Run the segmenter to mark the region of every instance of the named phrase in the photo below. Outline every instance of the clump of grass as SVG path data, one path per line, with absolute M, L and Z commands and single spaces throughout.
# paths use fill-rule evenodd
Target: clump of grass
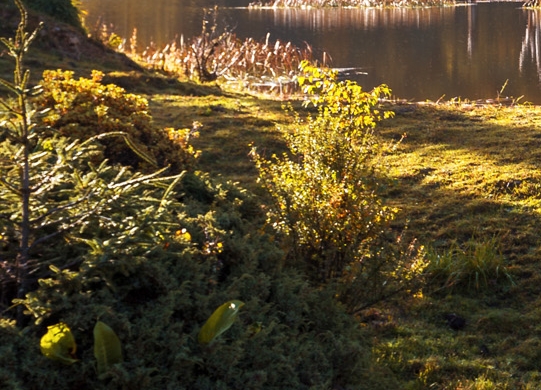
M 460 380 L 455 383 L 453 387 L 447 387 L 459 390 L 486 390 L 507 389 L 509 388 L 506 384 L 505 387 L 500 387 L 503 385 L 495 382 L 485 374 L 483 374 L 478 377 L 472 380 Z
M 430 247 L 427 251 L 428 266 L 427 271 L 435 285 L 440 285 L 444 289 L 455 289 L 480 290 L 487 289 L 506 282 L 513 284 L 513 280 L 500 249 L 500 241 L 496 236 L 486 240 L 478 241 L 473 238 L 461 245 L 454 243 L 447 249 L 440 251 Z
M 203 79 L 203 81 L 220 77 L 229 82 L 243 85 L 248 88 L 260 89 L 264 88 L 282 90 L 294 83 L 294 77 L 298 72 L 298 67 L 302 60 L 313 60 L 311 47 L 307 44 L 304 48 L 298 47 L 289 42 L 282 42 L 278 40 L 272 43 L 268 34 L 265 40 L 261 42 L 248 38 L 243 41 L 231 32 L 221 37 L 211 56 L 206 59 L 207 72 L 211 75 L 206 79 L 202 78 L 201 60 L 204 42 L 201 37 L 196 37 L 188 42 L 174 42 L 161 49 L 152 45 L 139 54 L 143 62 L 149 65 L 154 69 L 194 79 Z

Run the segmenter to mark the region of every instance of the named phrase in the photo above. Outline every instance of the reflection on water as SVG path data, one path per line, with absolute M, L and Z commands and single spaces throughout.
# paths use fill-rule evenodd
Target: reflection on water
M 540 20 L 541 14 L 541 10 L 525 10 L 528 16 L 528 19 L 524 35 L 522 42 L 522 46 L 519 59 L 519 69 L 521 73 L 524 72 L 525 65 L 528 59 L 534 63 L 536 67 L 539 81 L 541 82 L 541 25 Z
M 473 49 L 473 32 L 474 28 L 475 12 L 477 9 L 477 7 L 468 7 L 467 18 L 468 31 L 467 46 L 467 51 L 470 58 L 471 58 Z
M 315 31 L 324 31 L 353 26 L 359 27 L 365 30 L 388 28 L 395 29 L 403 27 L 430 28 L 431 25 L 440 23 L 447 17 L 455 13 L 456 8 L 450 7 L 432 9 L 427 8 L 413 9 L 311 9 L 307 10 L 299 9 L 288 10 L 284 9 L 249 9 L 250 18 L 256 20 L 266 19 L 270 13 L 275 24 L 286 26 L 290 29 L 295 27 L 302 28 L 308 27 Z
M 86 24 L 92 30 L 97 24 L 103 23 L 113 28 L 116 33 L 124 37 L 130 37 L 135 27 L 138 32 L 138 39 L 141 43 L 148 44 L 153 42 L 163 46 L 182 34 L 186 36 L 193 36 L 200 33 L 202 20 L 204 14 L 203 8 L 209 8 L 215 5 L 222 7 L 234 5 L 238 5 L 238 1 L 223 0 L 89 0 L 81 0 L 83 8 L 87 11 Z
M 387 83 L 398 97 L 418 100 L 459 97 L 473 99 L 495 97 L 505 82 L 509 80 L 505 92 L 511 96 L 525 96 L 525 100 L 541 104 L 541 60 L 540 11 L 527 11 L 520 9 L 521 3 L 480 3 L 472 6 L 411 9 L 317 9 L 307 10 L 224 8 L 219 12 L 222 24 L 235 27 L 235 34 L 242 39 L 250 37 L 263 41 L 269 32 L 272 40 L 290 41 L 300 46 L 307 42 L 312 46 L 318 59 L 324 51 L 331 57 L 333 66 L 342 68 L 351 67 L 360 68 L 365 74 L 356 79 L 367 89 L 382 83 Z M 199 34 L 201 30 L 202 7 L 212 5 L 213 1 L 158 0 L 82 0 L 89 13 L 87 24 L 92 25 L 101 15 L 106 23 L 113 24 L 117 33 L 128 38 L 137 26 L 139 45 L 147 45 L 152 41 L 162 46 L 181 35 L 191 37 Z M 220 5 L 240 5 L 227 0 L 221 0 Z

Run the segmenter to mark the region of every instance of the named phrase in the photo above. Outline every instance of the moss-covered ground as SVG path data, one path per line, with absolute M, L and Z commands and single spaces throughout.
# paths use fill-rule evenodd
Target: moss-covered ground
M 475 251 L 481 264 L 478 268 L 451 268 L 444 279 L 430 278 L 424 292 L 410 299 L 374 308 L 359 317 L 360 324 L 370 330 L 373 336 L 373 358 L 381 372 L 397 377 L 403 389 L 541 389 L 541 300 L 540 230 L 541 208 L 541 108 L 527 105 L 503 106 L 476 106 L 465 104 L 401 104 L 388 107 L 396 112 L 395 118 L 382 122 L 377 129 L 383 139 L 390 141 L 406 136 L 396 147 L 396 153 L 383 157 L 393 184 L 387 191 L 387 202 L 401 209 L 395 229 L 408 228 L 408 234 L 427 247 L 432 259 L 444 256 L 451 247 L 462 247 L 469 242 L 484 243 L 487 251 L 502 259 L 501 268 L 490 274 L 482 263 L 492 261 Z M 114 53 L 103 51 L 97 57 L 90 45 L 88 50 L 81 46 L 75 58 L 70 51 L 51 50 L 50 46 L 31 55 L 29 63 L 36 79 L 44 68 L 65 68 L 87 77 L 91 68 L 105 70 L 109 80 L 148 98 L 154 120 L 162 127 L 189 128 L 195 120 L 201 122 L 200 136 L 194 143 L 202 152 L 199 162 L 201 170 L 238 182 L 257 193 L 256 171 L 249 156 L 250 144 L 270 153 L 282 150 L 283 145 L 275 125 L 289 121 L 281 107 L 282 102 L 223 90 L 215 85 L 197 85 L 146 72 Z M 465 318 L 465 328 L 457 330 L 451 328 L 445 318 L 451 312 Z M 6 59 L 0 57 L 0 74 L 9 73 Z

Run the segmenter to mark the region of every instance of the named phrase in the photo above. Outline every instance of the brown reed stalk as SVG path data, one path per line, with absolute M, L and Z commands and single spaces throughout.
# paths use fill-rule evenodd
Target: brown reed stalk
M 179 77 L 185 77 L 205 82 L 212 81 L 220 78 L 228 82 L 240 84 L 245 88 L 259 90 L 263 87 L 272 91 L 283 90 L 284 85 L 294 84 L 300 63 L 304 60 L 314 62 L 312 48 L 307 44 L 303 47 L 298 47 L 291 42 L 271 41 L 269 33 L 262 42 L 249 38 L 241 40 L 229 28 L 219 28 L 217 20 L 217 8 L 207 10 L 203 19 L 201 35 L 188 39 L 183 37 L 160 48 L 152 41 L 142 52 L 137 49 L 137 30 L 134 30 L 127 44 L 119 46 L 119 50 L 152 68 Z M 110 37 L 114 34 L 109 26 L 102 25 L 97 31 L 96 37 L 106 44 L 110 41 Z M 324 54 L 321 64 L 327 65 L 328 56 Z

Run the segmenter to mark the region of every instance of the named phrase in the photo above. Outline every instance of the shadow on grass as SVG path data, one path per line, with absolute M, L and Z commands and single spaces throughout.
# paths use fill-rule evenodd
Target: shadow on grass
M 186 81 L 186 82 L 179 81 L 178 79 L 159 74 L 141 70 L 142 71 L 129 71 L 125 72 L 119 71 L 111 72 L 106 75 L 103 80 L 103 84 L 114 84 L 119 86 L 131 93 L 148 95 L 157 94 L 163 94 L 200 97 L 209 95 L 222 96 L 224 93 L 217 85 L 204 85 Z
M 437 249 L 445 249 L 456 243 L 461 244 L 473 239 L 481 241 L 497 237 L 510 270 L 517 283 L 515 292 L 527 302 L 541 292 L 538 261 L 541 255 L 539 244 L 541 216 L 539 212 L 541 205 L 540 132 L 537 127 L 540 110 L 534 107 L 501 108 L 493 107 L 475 108 L 416 107 L 397 112 L 397 117 L 381 124 L 380 132 L 386 139 L 395 140 L 406 132 L 407 136 L 397 150 L 397 155 L 385 158 L 394 184 L 387 193 L 387 201 L 401 210 L 396 224 L 408 224 L 410 231 L 424 244 Z
M 244 95 L 230 93 L 212 94 L 196 97 L 173 94 L 150 95 L 150 109 L 156 124 L 161 127 L 190 128 L 195 121 L 201 123 L 200 136 L 191 140 L 195 149 L 200 150 L 199 169 L 232 181 L 236 181 L 252 190 L 256 188 L 257 171 L 249 154 L 253 145 L 268 156 L 274 153 L 280 154 L 286 150 L 284 143 L 277 125 L 287 121 L 280 103 L 276 101 L 259 99 Z
M 442 250 L 474 240 L 484 241 L 496 237 L 515 285 L 505 284 L 490 285 L 478 290 L 460 291 L 442 289 L 408 306 L 408 311 L 401 316 L 395 332 L 381 338 L 385 341 L 376 345 L 375 352 L 403 381 L 442 389 L 474 388 L 490 378 L 495 388 L 537 388 L 540 379 L 532 373 L 541 361 L 537 322 L 541 289 L 540 257 L 541 187 L 540 149 L 541 133 L 538 129 L 540 109 L 534 107 L 461 109 L 423 106 L 398 110 L 396 118 L 384 122 L 378 128 L 384 139 L 397 141 L 405 132 L 407 136 L 397 150 L 397 155 L 386 157 L 390 175 L 395 181 L 387 194 L 387 202 L 402 209 L 395 223 L 399 229 L 407 223 L 411 235 L 417 237 L 421 243 Z M 466 318 L 466 329 L 458 332 L 449 328 L 442 317 L 454 311 Z
M 477 107 L 440 105 L 436 106 L 399 106 L 395 107 L 396 117 L 383 122 L 380 131 L 386 137 L 398 138 L 406 132 L 407 137 L 403 145 L 407 150 L 423 147 L 440 145 L 443 150 L 467 150 L 500 165 L 526 163 L 531 167 L 539 167 L 541 163 L 541 132 L 539 128 L 541 121 L 541 108 L 528 106 L 501 107 L 495 106 Z

